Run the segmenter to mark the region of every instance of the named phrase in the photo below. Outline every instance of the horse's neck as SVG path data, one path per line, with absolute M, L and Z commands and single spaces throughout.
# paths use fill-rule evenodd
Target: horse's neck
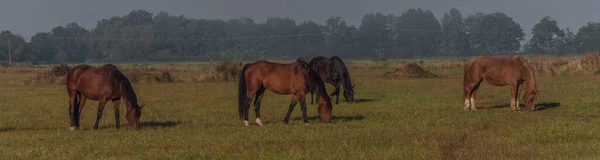
M 133 89 L 130 82 L 127 79 L 123 79 L 121 82 L 121 87 L 122 97 L 124 97 L 127 102 L 128 103 L 133 107 L 137 106 L 137 98 Z
M 522 70 L 523 74 L 524 82 L 525 83 L 527 87 L 527 91 L 533 91 L 537 89 L 535 78 L 535 74 L 533 71 L 533 70 L 530 65 L 525 63 L 523 66 Z

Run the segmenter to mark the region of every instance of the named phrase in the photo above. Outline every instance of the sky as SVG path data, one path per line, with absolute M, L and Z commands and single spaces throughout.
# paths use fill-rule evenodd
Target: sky
M 173 15 L 184 15 L 189 18 L 218 19 L 229 19 L 243 17 L 249 17 L 258 22 L 263 22 L 269 17 L 288 17 L 293 19 L 298 23 L 310 20 L 323 24 L 325 20 L 331 16 L 340 16 L 348 23 L 356 26 L 360 25 L 360 20 L 365 14 L 378 12 L 386 14 L 400 15 L 409 8 L 420 8 L 432 11 L 439 20 L 450 8 L 456 8 L 460 10 L 464 17 L 479 12 L 487 13 L 496 12 L 502 12 L 512 17 L 524 30 L 527 38 L 531 36 L 531 29 L 543 16 L 549 16 L 558 22 L 560 28 L 569 27 L 575 32 L 589 21 L 600 21 L 600 8 L 600 1 L 596 0 L 463 0 L 2 0 L 0 7 L 0 30 L 7 30 L 24 37 L 28 42 L 32 35 L 38 32 L 48 32 L 53 28 L 60 25 L 64 26 L 68 23 L 75 22 L 89 30 L 95 26 L 99 20 L 116 16 L 122 16 L 136 9 L 142 9 L 155 13 L 165 11 Z

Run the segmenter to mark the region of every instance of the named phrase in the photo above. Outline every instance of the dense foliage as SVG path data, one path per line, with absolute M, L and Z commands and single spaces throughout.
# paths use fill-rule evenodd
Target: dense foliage
M 420 9 L 410 9 L 398 16 L 375 13 L 365 14 L 359 26 L 348 25 L 342 17 L 331 17 L 322 24 L 310 21 L 298 22 L 288 18 L 274 17 L 257 24 L 253 19 L 245 17 L 225 21 L 221 20 L 192 19 L 161 12 L 155 14 L 142 10 L 135 10 L 123 16 L 99 20 L 95 28 L 88 30 L 74 23 L 56 27 L 49 32 L 36 33 L 28 43 L 20 36 L 4 30 L 0 35 L 0 60 L 4 61 L 8 60 L 8 41 L 12 42 L 10 49 L 12 61 L 23 61 L 48 63 L 67 62 L 112 61 L 177 61 L 184 60 L 209 61 L 230 58 L 253 60 L 260 59 L 294 59 L 301 56 L 339 56 L 349 59 L 403 58 L 448 56 L 503 55 L 523 51 L 530 53 L 560 55 L 570 53 L 600 50 L 600 22 L 589 22 L 576 33 L 571 32 L 568 28 L 560 29 L 556 21 L 544 16 L 532 29 L 532 38 L 522 47 L 525 35 L 522 28 L 513 18 L 503 13 L 477 13 L 463 17 L 459 10 L 452 8 L 438 21 L 432 11 Z

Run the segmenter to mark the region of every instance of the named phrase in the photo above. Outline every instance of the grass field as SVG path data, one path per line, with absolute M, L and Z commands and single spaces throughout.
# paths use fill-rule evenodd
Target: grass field
M 391 69 L 361 69 L 351 68 L 358 103 L 352 104 L 341 102 L 333 108 L 334 123 L 323 123 L 319 121 L 316 105 L 307 105 L 311 124 L 306 126 L 302 123 L 299 105 L 294 112 L 289 126 L 282 122 L 292 96 L 267 92 L 263 100 L 261 113 L 265 125 L 245 127 L 237 115 L 237 82 L 133 84 L 141 104 L 147 104 L 143 111 L 140 131 L 127 130 L 127 121 L 122 118 L 123 129 L 115 130 L 112 104 L 107 104 L 98 130 L 92 130 L 97 108 L 97 102 L 89 100 L 82 114 L 81 130 L 69 131 L 68 100 L 64 85 L 23 85 L 23 81 L 34 74 L 13 72 L 0 74 L 0 157 L 7 159 L 218 159 L 462 159 L 597 159 L 600 155 L 600 97 L 600 76 L 540 76 L 537 81 L 540 92 L 536 106 L 537 110 L 532 112 L 514 112 L 509 107 L 510 87 L 493 87 L 485 83 L 481 86 L 476 98 L 477 111 L 471 112 L 463 110 L 462 89 L 462 68 L 452 68 L 447 77 L 426 79 L 385 79 L 380 76 Z M 252 106 L 250 116 L 254 119 Z M 431 71 L 440 74 L 441 70 Z

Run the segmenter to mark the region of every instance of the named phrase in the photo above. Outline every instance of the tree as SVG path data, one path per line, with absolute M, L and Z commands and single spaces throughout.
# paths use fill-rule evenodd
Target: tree
M 28 52 L 28 45 L 25 41 L 22 36 L 13 34 L 9 31 L 3 31 L 1 32 L 0 33 L 0 48 L 3 53 L 0 57 L 3 61 L 9 59 L 9 54 L 8 50 L 10 50 L 10 57 L 11 61 L 24 61 L 30 59 L 30 56 Z M 9 40 L 10 42 L 10 47 L 8 44 Z
M 325 42 L 329 51 L 336 55 L 347 54 L 345 55 L 351 54 L 354 50 L 355 45 L 354 40 L 357 29 L 353 26 L 347 25 L 345 21 L 340 17 L 331 17 L 325 21 L 327 22 L 324 27 L 323 32 L 325 35 Z
M 87 43 L 81 39 L 87 38 L 88 31 L 84 28 L 80 26 L 76 23 L 69 23 L 65 27 L 59 26 L 52 29 L 51 35 L 57 38 L 53 39 L 54 43 L 53 42 L 55 52 L 54 56 L 54 60 L 61 61 L 82 62 L 86 60 L 88 52 Z M 37 51 L 41 51 L 38 47 Z M 42 43 L 48 43 L 47 41 Z M 50 40 L 46 38 L 45 40 Z
M 303 56 L 312 56 L 310 57 L 319 56 L 326 56 L 331 53 L 324 51 L 325 45 L 325 39 L 323 34 L 324 26 L 321 26 L 316 23 L 312 21 L 307 21 L 302 23 L 297 26 L 297 33 L 305 36 L 298 36 L 296 43 L 300 48 Z
M 56 53 L 52 37 L 52 33 L 41 32 L 36 34 L 32 36 L 31 41 L 32 61 L 51 61 L 54 57 Z
M 588 22 L 585 26 L 581 27 L 575 37 L 575 43 L 577 47 L 579 52 L 583 52 L 596 51 L 600 50 L 600 22 Z
M 372 57 L 384 58 L 386 52 L 391 51 L 393 44 L 392 28 L 394 21 L 396 17 L 392 15 L 384 15 L 380 13 L 373 13 L 364 15 L 361 21 L 361 24 L 358 29 L 359 34 L 358 37 L 358 42 L 360 46 L 362 52 Z
M 560 43 L 561 39 L 565 36 L 564 31 L 559 28 L 556 21 L 551 19 L 549 16 L 546 16 L 541 19 L 539 23 L 535 24 L 531 31 L 533 35 L 527 45 L 526 51 L 534 53 L 550 53 L 554 54 L 558 52 L 558 50 L 556 47 L 558 43 Z
M 442 50 L 440 55 L 449 56 L 463 56 L 471 54 L 469 41 L 464 22 L 464 20 L 459 10 L 453 7 L 448 13 L 445 13 L 441 21 L 443 30 L 443 40 L 441 50 Z
M 517 51 L 521 48 L 520 41 L 524 40 L 525 35 L 520 25 L 514 21 L 512 17 L 509 17 L 503 13 L 497 12 L 488 14 L 478 13 L 473 15 L 469 15 L 465 20 L 466 28 L 472 49 L 476 55 L 499 55 Z
M 405 55 L 410 57 L 414 56 L 423 57 L 436 55 L 440 48 L 440 44 L 441 40 L 439 39 L 442 29 L 439 22 L 431 11 L 411 8 L 400 16 L 394 28 L 394 35 L 396 38 L 396 44 L 403 49 Z
M 571 30 L 570 32 L 570 28 L 566 28 L 562 31 L 565 33 L 565 36 L 559 39 L 558 38 L 557 48 L 557 53 L 560 55 L 568 54 L 569 53 L 573 53 L 577 51 L 577 47 L 575 41 L 575 35 Z

